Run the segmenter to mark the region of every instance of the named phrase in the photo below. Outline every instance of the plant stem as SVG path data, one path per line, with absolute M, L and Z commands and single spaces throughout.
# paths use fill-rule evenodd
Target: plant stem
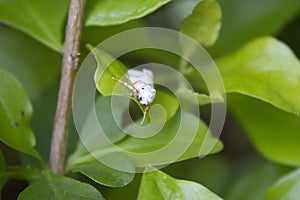
M 76 74 L 78 69 L 79 53 L 80 44 L 83 22 L 84 15 L 84 11 L 86 0 L 71 0 L 69 9 L 68 20 L 66 30 L 64 48 L 63 58 L 62 65 L 62 73 L 56 111 L 52 136 L 51 148 L 49 166 L 52 172 L 56 174 L 64 174 L 64 168 L 66 153 L 68 135 L 71 110 L 73 87 Z

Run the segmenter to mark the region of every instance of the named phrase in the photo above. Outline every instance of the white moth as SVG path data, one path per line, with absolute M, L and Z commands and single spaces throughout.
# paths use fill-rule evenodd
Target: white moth
M 146 107 L 143 112 L 143 118 L 140 124 L 142 125 L 145 119 L 147 111 L 149 110 L 150 106 L 154 99 L 156 94 L 156 91 L 154 87 L 153 80 L 153 74 L 151 70 L 146 69 L 140 70 L 136 70 L 132 69 L 127 71 L 127 75 L 126 76 L 130 83 L 124 82 L 120 80 L 113 77 L 112 79 L 119 82 L 120 83 L 132 91 L 134 92 L 128 96 L 134 97 L 138 100 L 140 104 L 145 105 L 146 105 Z

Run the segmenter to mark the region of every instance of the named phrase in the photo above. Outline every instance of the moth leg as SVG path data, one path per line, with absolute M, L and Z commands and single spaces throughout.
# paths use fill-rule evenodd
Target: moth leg
M 116 81 L 126 87 L 130 90 L 134 91 L 132 92 L 136 92 L 136 91 L 135 87 L 130 84 L 126 83 L 128 82 L 121 81 L 121 80 L 114 77 L 112 77 L 112 80 Z
M 147 105 L 143 112 L 143 118 L 140 124 L 141 125 L 144 123 L 146 116 L 147 113 L 150 108 L 150 107 L 151 106 Z

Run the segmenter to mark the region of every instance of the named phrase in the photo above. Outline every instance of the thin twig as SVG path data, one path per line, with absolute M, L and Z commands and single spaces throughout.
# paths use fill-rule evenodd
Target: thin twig
M 49 165 L 52 172 L 58 174 L 64 174 L 64 168 L 69 127 L 70 117 L 71 113 L 72 95 L 75 76 L 78 68 L 80 41 L 82 30 L 83 23 L 84 11 L 86 0 L 71 0 L 69 9 L 68 20 L 66 30 L 65 38 L 63 59 L 62 64 L 62 74 L 60 84 L 59 94 L 57 104 L 56 113 L 53 130 L 52 137 L 50 157 Z

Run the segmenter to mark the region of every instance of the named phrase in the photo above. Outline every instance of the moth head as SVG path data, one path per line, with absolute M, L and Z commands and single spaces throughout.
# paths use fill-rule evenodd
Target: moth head
M 156 94 L 156 90 L 153 88 L 149 86 L 146 86 L 142 88 L 138 93 L 138 98 L 139 102 L 143 105 L 147 105 L 153 102 Z

